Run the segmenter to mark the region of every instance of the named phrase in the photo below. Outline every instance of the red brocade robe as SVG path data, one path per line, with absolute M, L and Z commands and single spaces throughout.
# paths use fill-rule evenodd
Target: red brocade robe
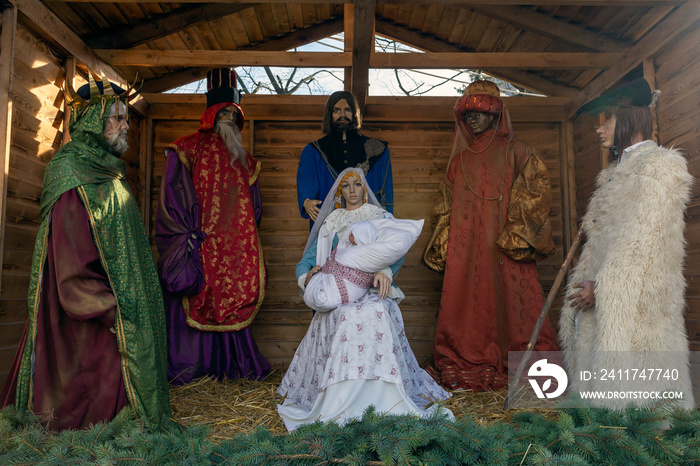
M 265 271 L 262 248 L 258 234 L 250 187 L 257 181 L 261 165 L 251 154 L 246 154 L 247 169 L 238 160 L 231 166 L 229 153 L 220 137 L 213 129 L 216 113 L 227 104 L 217 104 L 207 109 L 202 118 L 202 125 L 197 133 L 179 139 L 168 147 L 176 151 L 179 158 L 191 174 L 197 198 L 200 205 L 201 229 L 206 235 L 200 246 L 200 258 L 205 278 L 200 293 L 183 297 L 183 305 L 189 326 L 204 331 L 229 332 L 245 328 L 252 322 L 264 299 Z
M 535 260 L 554 252 L 548 215 L 551 207 L 551 189 L 544 164 L 526 143 L 503 137 L 490 130 L 477 136 L 468 149 L 451 159 L 445 180 L 442 205 L 438 205 L 438 223 L 424 255 L 424 263 L 437 270 L 444 268 L 444 280 L 434 345 L 434 363 L 428 370 L 444 387 L 484 390 L 506 387 L 508 351 L 524 351 L 526 347 L 544 301 Z M 547 319 L 540 334 L 536 351 L 557 351 L 556 337 L 551 322 Z

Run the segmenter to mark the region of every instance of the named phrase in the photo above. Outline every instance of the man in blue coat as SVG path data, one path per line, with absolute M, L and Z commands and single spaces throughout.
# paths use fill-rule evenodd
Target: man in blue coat
M 352 93 L 345 91 L 337 91 L 330 95 L 325 105 L 322 131 L 325 136 L 307 145 L 301 153 L 297 174 L 297 194 L 300 213 L 303 218 L 309 218 L 312 224 L 317 217 L 322 203 L 340 171 L 350 167 L 359 167 L 363 169 L 369 185 L 379 201 L 389 212 L 393 212 L 393 181 L 388 144 L 384 141 L 370 138 L 361 134 L 361 115 L 356 99 Z

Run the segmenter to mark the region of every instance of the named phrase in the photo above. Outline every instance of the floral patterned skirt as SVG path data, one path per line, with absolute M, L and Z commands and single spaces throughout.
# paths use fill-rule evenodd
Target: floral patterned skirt
M 313 414 L 312 422 L 319 418 L 326 419 L 324 407 L 317 404 L 317 398 L 332 386 L 350 381 L 381 381 L 395 386 L 372 391 L 356 399 L 365 406 L 352 406 L 352 412 L 360 413 L 371 404 L 380 409 L 390 400 L 380 399 L 390 393 L 405 398 L 405 405 L 412 408 L 407 411 L 403 408 L 400 413 L 413 412 L 418 415 L 428 414 L 424 409 L 437 401 L 446 399 L 451 396 L 442 388 L 419 366 L 406 337 L 400 310 L 395 301 L 389 298 L 382 300 L 374 293 L 368 293 L 359 301 L 342 306 L 331 312 L 315 314 L 306 335 L 298 348 L 277 392 L 286 398 L 284 404 L 279 406 L 280 414 L 285 418 L 285 408 L 292 405 L 294 410 Z M 329 406 L 338 400 L 327 400 L 325 396 L 321 396 L 321 401 Z

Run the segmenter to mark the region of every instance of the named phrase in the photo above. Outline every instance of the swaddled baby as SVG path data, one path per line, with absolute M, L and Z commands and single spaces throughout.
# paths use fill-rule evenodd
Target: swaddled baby
M 393 264 L 403 257 L 416 240 L 422 228 L 423 220 L 377 219 L 373 220 L 357 222 L 349 226 L 341 236 L 335 249 L 320 270 L 309 281 L 304 292 L 304 301 L 311 308 L 321 312 L 331 311 L 342 305 L 358 301 L 366 294 L 374 279 L 375 273 Z

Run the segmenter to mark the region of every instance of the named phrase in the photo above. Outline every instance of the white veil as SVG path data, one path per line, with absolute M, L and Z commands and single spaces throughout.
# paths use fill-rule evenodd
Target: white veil
M 310 246 L 318 236 L 321 227 L 328 216 L 332 212 L 336 209 L 335 204 L 336 193 L 341 182 L 347 173 L 351 172 L 360 179 L 367 195 L 367 203 L 383 209 L 370 187 L 369 187 L 362 168 L 351 167 L 344 170 L 338 175 L 333 185 L 323 202 L 316 220 L 310 232 L 309 237 L 305 246 L 304 253 L 306 253 Z M 345 206 L 345 201 L 341 195 L 340 200 L 343 209 Z

